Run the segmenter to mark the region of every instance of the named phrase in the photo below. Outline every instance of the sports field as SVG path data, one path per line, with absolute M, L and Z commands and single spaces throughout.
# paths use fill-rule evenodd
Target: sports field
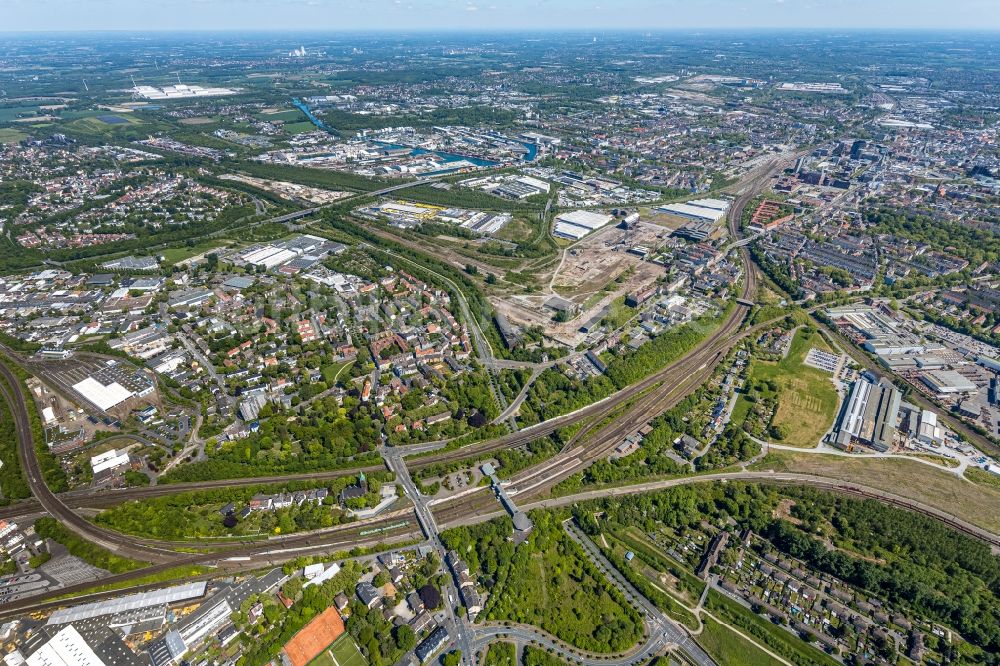
M 360 652 L 350 635 L 345 634 L 338 639 L 312 662 L 309 666 L 368 666 L 367 660 Z

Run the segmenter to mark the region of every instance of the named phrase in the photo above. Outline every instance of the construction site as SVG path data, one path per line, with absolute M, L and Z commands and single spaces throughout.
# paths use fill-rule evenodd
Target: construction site
M 670 234 L 670 229 L 654 224 L 634 221 L 626 225 L 608 226 L 563 250 L 561 259 L 544 289 L 534 294 L 514 294 L 493 300 L 494 307 L 516 326 L 523 327 L 541 326 L 546 337 L 574 348 L 588 337 L 583 325 L 608 310 L 614 302 L 632 293 L 640 292 L 665 274 L 665 268 L 644 260 L 645 255 L 651 256 Z

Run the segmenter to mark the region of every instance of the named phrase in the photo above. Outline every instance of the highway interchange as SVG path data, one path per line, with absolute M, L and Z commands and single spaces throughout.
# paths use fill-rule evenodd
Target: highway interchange
M 56 495 L 46 486 L 32 440 L 31 424 L 22 383 L 6 363 L 0 363 L 0 391 L 11 408 L 18 439 L 18 452 L 33 498 L 0 510 L 0 519 L 47 513 L 80 536 L 122 556 L 150 563 L 146 567 L 100 580 L 102 584 L 122 584 L 184 565 L 211 565 L 212 576 L 256 570 L 308 554 L 346 552 L 352 549 L 418 542 L 429 543 L 443 557 L 440 529 L 486 521 L 503 513 L 493 495 L 484 488 L 471 488 L 439 501 L 421 495 L 410 473 L 436 464 L 484 457 L 492 452 L 523 445 L 572 424 L 582 425 L 558 455 L 516 474 L 506 482 L 507 491 L 523 509 L 562 507 L 586 500 L 648 492 L 684 484 L 736 480 L 805 484 L 873 498 L 929 515 L 999 548 L 1000 537 L 939 510 L 879 489 L 807 475 L 741 471 L 703 475 L 553 496 L 554 486 L 606 456 L 623 438 L 682 400 L 704 382 L 739 341 L 759 327 L 743 330 L 760 279 L 745 245 L 736 245 L 745 269 L 739 302 L 715 331 L 682 358 L 597 403 L 526 429 L 452 450 L 380 448 L 386 463 L 341 471 L 156 486 L 98 493 L 75 491 Z M 412 505 L 385 515 L 321 531 L 251 542 L 177 543 L 132 537 L 95 525 L 77 512 L 81 509 L 102 508 L 126 501 L 204 488 L 232 487 L 299 480 L 324 480 L 389 467 Z M 456 644 L 467 664 L 494 636 L 510 636 L 523 643 L 537 642 L 578 663 L 626 666 L 668 649 L 682 652 L 688 661 L 702 665 L 713 663 L 684 628 L 672 622 L 623 580 L 587 538 L 567 526 L 572 537 L 644 615 L 648 639 L 627 654 L 610 656 L 583 655 L 533 627 L 504 627 L 491 623 L 470 625 L 449 606 L 449 619 L 454 623 Z M 732 239 L 738 240 L 738 225 L 744 209 L 786 162 L 777 159 L 751 175 L 737 195 L 728 217 Z M 66 604 L 53 598 L 84 591 L 93 584 L 81 584 L 0 606 L 0 619 Z M 497 363 L 460 290 L 455 284 L 463 317 L 470 323 L 479 356 L 491 370 Z M 122 593 L 118 591 L 77 598 L 91 600 Z M 16 363 L 17 355 L 3 347 L 6 357 Z M 458 600 L 456 588 L 446 591 L 452 600 Z M 130 591 L 156 585 L 130 586 Z

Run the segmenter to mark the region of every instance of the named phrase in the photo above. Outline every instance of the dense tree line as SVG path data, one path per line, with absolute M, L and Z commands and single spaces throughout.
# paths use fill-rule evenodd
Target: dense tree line
M 505 641 L 497 641 L 489 645 L 485 660 L 485 666 L 517 666 L 516 653 L 515 644 Z
M 31 497 L 31 492 L 21 467 L 17 447 L 16 427 L 6 400 L 0 398 L 0 460 L 5 461 L 0 470 L 0 491 L 3 495 L 0 499 L 0 504 L 5 505 L 18 500 Z
M 123 573 L 144 567 L 147 563 L 129 559 L 119 556 L 97 545 L 85 540 L 59 523 L 55 518 L 44 516 L 35 522 L 35 532 L 40 537 L 53 540 L 63 545 L 69 553 L 96 567 L 106 570 L 113 574 Z
M 567 662 L 555 654 L 546 651 L 540 648 L 526 645 L 523 652 L 522 666 L 569 666 Z
M 748 247 L 753 260 L 774 283 L 794 300 L 802 299 L 804 293 L 800 285 L 795 281 L 790 272 L 787 264 L 773 260 L 760 248 L 758 243 L 753 243 Z
M 865 220 L 874 227 L 873 233 L 889 233 L 906 238 L 915 242 L 927 244 L 936 250 L 950 252 L 967 260 L 973 268 L 985 261 L 994 262 L 1000 260 L 1000 235 L 987 229 L 979 228 L 966 224 L 937 219 L 914 210 L 905 210 L 883 206 L 866 211 Z
M 638 642 L 642 634 L 642 621 L 639 615 L 596 568 L 550 513 L 536 512 L 531 514 L 536 527 L 526 540 L 515 548 L 509 539 L 512 525 L 507 517 L 479 525 L 452 529 L 442 534 L 446 547 L 457 551 L 492 594 L 482 615 L 496 621 L 506 620 L 535 625 L 580 648 L 598 652 L 613 652 L 625 650 Z
M 538 211 L 544 207 L 544 202 L 528 202 L 501 198 L 482 191 L 469 188 L 456 187 L 446 190 L 425 184 L 408 188 L 400 194 L 408 200 L 440 206 L 499 211 L 513 211 L 527 212 Z
M 370 192 L 402 182 L 385 179 L 378 179 L 359 176 L 352 173 L 274 164 L 266 164 L 254 162 L 239 162 L 235 167 L 241 172 L 263 179 L 285 181 L 323 189 L 335 190 L 348 190 L 356 192 Z
M 546 369 L 536 380 L 529 391 L 519 413 L 519 420 L 526 426 L 567 413 L 607 397 L 613 393 L 636 383 L 680 358 L 703 340 L 707 331 L 712 330 L 720 324 L 731 310 L 731 304 L 720 317 L 704 317 L 664 332 L 635 350 L 628 349 L 604 354 L 603 359 L 607 366 L 607 375 L 598 375 L 581 382 L 567 376 L 557 367 Z
M 249 627 L 240 636 L 244 652 L 241 662 L 242 666 L 262 666 L 269 664 L 291 638 L 318 614 L 333 605 L 335 595 L 342 591 L 352 592 L 362 573 L 360 565 L 353 561 L 346 561 L 338 573 L 320 585 L 315 585 L 299 590 L 290 590 L 297 598 L 293 606 L 285 611 L 272 597 L 265 599 L 264 618 L 255 625 Z M 244 602 L 244 607 L 234 614 L 236 622 L 241 626 L 247 625 L 246 612 L 251 604 Z M 372 661 L 372 666 L 378 666 Z
M 596 509 L 602 510 L 609 525 L 632 526 L 650 532 L 662 525 L 675 529 L 697 528 L 703 521 L 751 528 L 784 554 L 803 560 L 810 567 L 840 579 L 869 596 L 873 596 L 959 630 L 964 637 L 987 654 L 1000 654 L 1000 556 L 994 555 L 986 544 L 958 532 L 931 518 L 869 500 L 863 500 L 807 488 L 784 488 L 744 483 L 731 483 L 678 487 L 665 492 L 622 499 L 608 499 L 576 507 L 573 511 L 583 527 Z M 782 498 L 793 499 L 791 514 L 799 524 L 776 517 L 775 509 Z
M 49 489 L 56 493 L 66 491 L 69 487 L 65 472 L 59 462 L 47 446 L 47 441 L 43 425 L 35 401 L 30 397 L 33 393 L 27 388 L 26 380 L 30 375 L 19 366 L 4 360 L 0 360 L 9 368 L 21 384 L 21 390 L 26 399 L 25 408 L 28 414 L 36 457 L 45 482 Z M 10 464 L 20 465 L 12 460 Z M 16 455 L 14 461 L 18 460 Z
M 207 459 L 178 467 L 163 477 L 160 482 L 198 481 L 212 479 L 268 476 L 276 474 L 338 469 L 376 463 L 381 461 L 375 450 L 379 440 L 380 422 L 372 407 L 351 396 L 345 397 L 343 405 L 338 405 L 335 397 L 329 396 L 311 403 L 303 415 L 279 412 L 261 420 L 259 430 L 244 438 L 206 446 Z
M 331 482 L 321 484 L 301 482 L 223 489 L 192 491 L 120 504 L 97 515 L 94 522 L 122 532 L 159 539 L 176 540 L 246 534 L 246 530 L 229 528 L 224 523 L 219 509 L 230 502 L 238 512 L 257 493 L 272 494 L 323 487 L 330 493 L 324 504 L 307 503 L 299 506 L 259 513 L 253 516 L 253 525 L 262 533 L 270 534 L 276 531 L 281 534 L 325 528 L 349 520 L 348 516 L 333 507 L 341 490 L 357 480 L 355 476 L 346 476 Z M 385 470 L 367 475 L 370 501 L 378 502 L 380 485 L 392 481 L 393 475 Z
M 492 620 L 505 620 L 534 625 L 581 649 L 597 652 L 621 652 L 634 645 L 641 639 L 643 623 L 639 614 L 593 564 L 559 524 L 554 514 L 535 512 L 531 514 L 535 527 L 528 539 L 515 549 L 506 578 L 497 582 L 494 592 L 495 598 L 484 613 Z

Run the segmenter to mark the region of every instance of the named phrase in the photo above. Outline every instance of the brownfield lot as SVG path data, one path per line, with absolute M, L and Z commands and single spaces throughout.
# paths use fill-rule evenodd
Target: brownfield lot
M 952 474 L 919 462 L 897 459 L 857 458 L 786 451 L 774 451 L 756 465 L 756 469 L 802 473 L 854 482 L 891 492 L 948 512 L 964 520 L 996 533 L 1000 533 L 1000 487 L 966 481 Z

